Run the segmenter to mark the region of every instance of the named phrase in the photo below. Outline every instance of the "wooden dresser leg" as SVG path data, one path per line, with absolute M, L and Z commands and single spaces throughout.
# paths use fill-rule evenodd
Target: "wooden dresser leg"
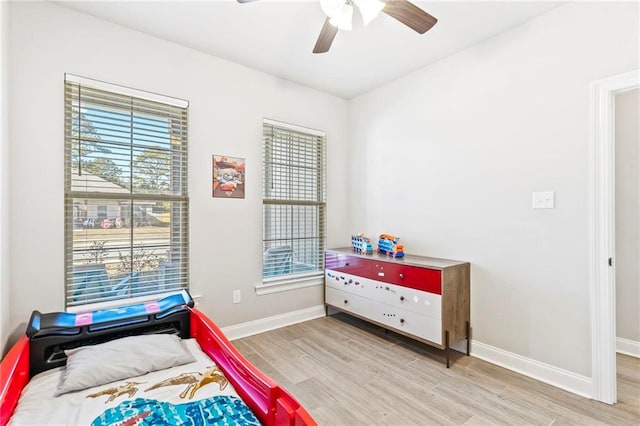
M 467 340 L 466 351 L 466 355 L 469 356 L 470 354 L 470 340 L 471 334 L 470 323 L 468 320 L 466 323 L 466 336 Z
M 446 360 L 446 368 L 449 368 L 450 366 L 450 357 L 449 338 L 449 332 L 447 331 L 445 331 L 445 340 Z

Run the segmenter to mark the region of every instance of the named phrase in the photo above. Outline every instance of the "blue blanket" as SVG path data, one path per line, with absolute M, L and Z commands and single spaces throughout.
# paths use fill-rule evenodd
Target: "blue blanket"
M 125 401 L 117 406 L 108 409 L 92 422 L 92 426 L 109 426 L 168 425 L 200 426 L 209 425 L 260 425 L 259 421 L 241 399 L 233 396 L 216 396 L 211 398 L 180 404 L 173 404 L 150 399 L 138 398 L 134 400 Z

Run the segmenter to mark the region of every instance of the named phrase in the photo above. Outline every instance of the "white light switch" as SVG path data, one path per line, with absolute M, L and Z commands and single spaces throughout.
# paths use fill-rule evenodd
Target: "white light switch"
M 532 207 L 535 209 L 550 209 L 554 208 L 554 192 L 551 191 L 547 192 L 533 192 L 532 201 Z

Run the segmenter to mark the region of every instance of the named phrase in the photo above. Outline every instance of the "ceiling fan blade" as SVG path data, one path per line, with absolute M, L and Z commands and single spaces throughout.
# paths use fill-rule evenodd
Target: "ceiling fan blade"
M 247 3 L 255 1 L 258 1 L 256 0 L 235 0 L 239 3 Z
M 386 14 L 392 17 L 419 33 L 423 34 L 431 28 L 437 23 L 437 19 L 428 13 L 406 0 L 387 0 L 385 6 L 382 11 Z
M 335 26 L 330 24 L 330 18 L 327 18 L 322 28 L 312 53 L 323 53 L 327 52 L 330 48 L 333 41 L 339 29 Z

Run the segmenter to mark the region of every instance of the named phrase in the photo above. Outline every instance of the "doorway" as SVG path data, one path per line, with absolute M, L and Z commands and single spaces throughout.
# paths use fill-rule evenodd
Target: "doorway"
M 594 82 L 591 86 L 592 104 L 591 116 L 590 165 L 590 272 L 592 353 L 593 399 L 611 404 L 617 402 L 616 375 L 616 304 L 614 256 L 615 250 L 615 96 L 640 87 L 640 69 Z

